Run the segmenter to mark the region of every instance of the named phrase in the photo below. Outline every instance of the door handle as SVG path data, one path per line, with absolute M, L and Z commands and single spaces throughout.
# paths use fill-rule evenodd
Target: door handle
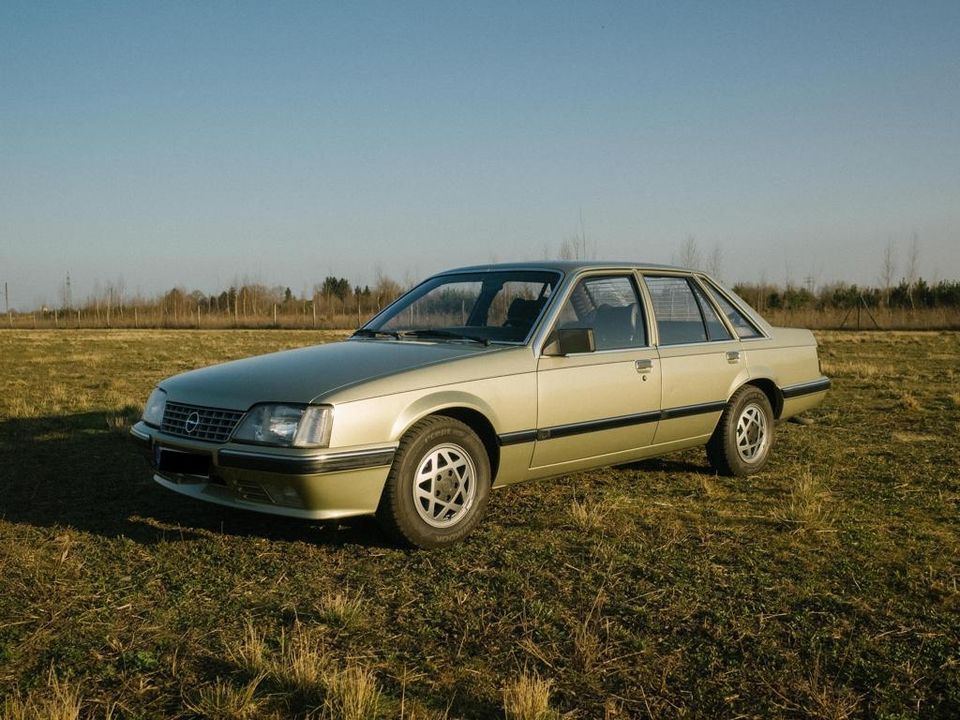
M 635 368 L 638 373 L 642 374 L 646 374 L 652 371 L 653 365 L 652 360 L 646 359 L 648 360 L 635 360 Z
M 730 351 L 726 353 L 727 362 L 731 364 L 736 364 L 740 362 L 740 351 Z

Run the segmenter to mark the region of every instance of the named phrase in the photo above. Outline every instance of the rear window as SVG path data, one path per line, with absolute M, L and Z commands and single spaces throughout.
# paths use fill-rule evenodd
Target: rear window
M 708 338 L 706 329 L 697 300 L 686 278 L 669 276 L 646 276 L 645 281 L 650 292 L 657 324 L 660 344 L 667 345 L 706 342 Z

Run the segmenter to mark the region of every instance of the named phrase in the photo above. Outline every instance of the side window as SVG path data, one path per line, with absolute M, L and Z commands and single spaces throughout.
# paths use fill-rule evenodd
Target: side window
M 646 276 L 645 281 L 650 292 L 657 323 L 660 345 L 669 345 L 704 342 L 708 340 L 708 332 L 701 306 L 701 301 L 697 298 L 691 285 L 686 278 L 674 276 Z M 714 322 L 719 323 L 719 319 L 714 313 L 713 318 Z
M 594 333 L 596 350 L 621 349 L 646 346 L 647 342 L 644 317 L 635 287 L 629 276 L 598 276 L 585 278 L 578 283 L 567 300 L 559 315 L 557 327 L 591 328 Z
M 721 320 L 714 307 L 709 301 L 703 291 L 696 282 L 691 280 L 690 283 L 693 288 L 705 322 L 709 341 L 727 340 L 731 340 L 732 336 L 727 328 Z
M 763 336 L 745 316 L 745 315 L 728 301 L 724 296 L 719 293 L 712 287 L 708 285 L 708 290 L 718 305 L 734 327 L 739 338 L 758 338 Z

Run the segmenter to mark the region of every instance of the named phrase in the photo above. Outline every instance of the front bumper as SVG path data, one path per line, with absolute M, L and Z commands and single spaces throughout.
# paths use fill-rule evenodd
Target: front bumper
M 375 513 L 397 446 L 384 445 L 343 450 L 258 447 L 234 443 L 216 444 L 171 436 L 139 421 L 130 431 L 131 438 L 138 445 L 153 469 L 155 481 L 166 488 L 193 498 L 222 505 L 284 516 L 314 519 L 330 519 Z M 188 458 L 197 469 L 185 470 L 165 461 L 168 454 Z

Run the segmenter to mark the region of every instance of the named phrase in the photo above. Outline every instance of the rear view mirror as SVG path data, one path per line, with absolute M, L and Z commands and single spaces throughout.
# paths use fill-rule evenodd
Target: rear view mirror
M 593 328 L 558 328 L 551 335 L 543 350 L 543 355 L 554 356 L 563 356 L 571 354 L 593 352 L 595 348 Z

